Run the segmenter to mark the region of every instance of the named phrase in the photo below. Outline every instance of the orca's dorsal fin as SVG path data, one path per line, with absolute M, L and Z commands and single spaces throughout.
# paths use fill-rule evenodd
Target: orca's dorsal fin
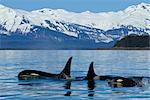
M 70 77 L 71 66 L 72 58 L 73 57 L 70 57 L 67 62 L 64 68 L 60 74 L 64 74 L 69 77 Z
M 94 62 L 90 62 L 92 63 L 90 64 L 88 72 L 86 77 L 88 80 L 92 80 L 95 76 L 97 76 L 95 73 L 93 65 Z

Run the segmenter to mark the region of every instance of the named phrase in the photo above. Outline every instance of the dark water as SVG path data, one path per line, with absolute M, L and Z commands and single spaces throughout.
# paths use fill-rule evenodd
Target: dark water
M 76 76 L 85 76 L 87 72 L 90 62 L 94 60 L 94 66 L 95 70 L 98 75 L 108 75 L 131 76 L 150 76 L 150 51 L 136 51 L 112 50 L 101 50 L 97 51 L 97 50 L 94 51 L 82 50 L 83 51 L 77 50 L 26 50 L 1 50 L 0 53 L 0 100 L 5 99 L 12 99 L 16 100 L 21 99 L 34 100 L 41 99 L 39 100 L 48 99 L 76 99 L 74 100 L 83 99 L 115 99 L 113 100 L 122 99 L 144 99 L 150 100 L 150 85 L 146 80 L 143 87 L 117 88 L 113 88 L 108 86 L 107 82 L 103 81 L 88 82 L 86 81 L 78 81 L 68 82 L 64 80 L 47 80 L 25 81 L 19 81 L 17 78 L 18 73 L 23 70 L 28 69 L 32 69 L 44 71 L 54 73 L 59 73 L 63 68 L 67 60 L 71 56 L 73 56 L 72 69 L 71 75 L 75 77 Z

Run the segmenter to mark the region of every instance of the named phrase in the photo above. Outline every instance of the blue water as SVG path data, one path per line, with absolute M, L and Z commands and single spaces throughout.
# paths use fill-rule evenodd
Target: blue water
M 0 100 L 4 99 L 13 100 L 23 99 L 32 100 L 38 99 L 42 100 L 49 99 L 76 99 L 74 100 L 83 99 L 110 99 L 114 100 L 121 99 L 146 99 L 150 99 L 150 87 L 149 83 L 145 83 L 144 87 L 117 88 L 113 88 L 108 86 L 107 82 L 103 81 L 95 81 L 95 84 L 88 86 L 88 81 L 77 81 L 69 82 L 62 80 L 47 80 L 25 81 L 19 81 L 17 78 L 18 73 L 23 70 L 27 69 L 31 69 L 44 71 L 54 73 L 59 73 L 63 68 L 67 60 L 71 56 L 73 56 L 72 66 L 71 71 L 71 75 L 75 77 L 76 76 L 85 76 L 87 72 L 90 62 L 94 60 L 94 66 L 95 70 L 98 75 L 108 75 L 131 76 L 150 76 L 150 51 L 126 50 L 87 50 L 29 50 L 1 50 L 0 53 Z

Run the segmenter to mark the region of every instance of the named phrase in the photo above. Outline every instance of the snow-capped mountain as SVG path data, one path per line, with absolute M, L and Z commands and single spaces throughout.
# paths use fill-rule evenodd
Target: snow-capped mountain
M 67 39 L 72 40 L 72 39 L 77 41 L 80 40 L 91 40 L 95 42 L 96 43 L 108 43 L 119 40 L 120 39 L 127 35 L 133 34 L 140 35 L 150 35 L 150 4 L 142 3 L 140 4 L 131 6 L 126 9 L 122 11 L 114 12 L 107 12 L 93 13 L 89 11 L 84 12 L 80 13 L 71 12 L 65 11 L 67 10 L 59 9 L 55 10 L 47 8 L 42 9 L 33 11 L 27 11 L 16 9 L 9 8 L 5 6 L 1 5 L 0 6 L 0 34 L 3 35 L 10 36 L 14 35 L 25 36 L 25 37 L 30 36 L 34 37 L 34 39 L 54 39 L 57 41 L 64 41 Z M 55 35 L 53 34 L 51 33 L 55 33 Z

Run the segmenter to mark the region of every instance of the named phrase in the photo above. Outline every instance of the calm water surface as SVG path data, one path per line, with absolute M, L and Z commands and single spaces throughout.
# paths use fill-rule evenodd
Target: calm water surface
M 145 81 L 145 86 L 141 87 L 121 88 L 112 88 L 108 86 L 107 82 L 103 81 L 96 81 L 91 83 L 86 81 L 77 81 L 69 82 L 61 80 L 47 80 L 25 81 L 19 81 L 17 78 L 18 73 L 23 70 L 27 69 L 31 69 L 44 71 L 54 73 L 59 73 L 63 68 L 67 60 L 71 56 L 73 56 L 72 69 L 71 75 L 75 77 L 76 76 L 85 76 L 87 72 L 90 62 L 94 60 L 94 66 L 95 70 L 98 75 L 108 75 L 131 76 L 150 76 L 150 51 L 143 51 L 145 50 L 140 51 L 136 50 L 132 51 L 120 50 L 88 50 L 49 50 L 1 50 L 0 53 L 0 100 L 6 99 L 11 100 L 25 99 L 30 100 L 35 100 L 41 99 L 39 100 L 48 99 L 72 99 L 76 100 L 81 99 L 97 99 L 102 100 L 109 99 L 113 100 L 126 99 L 140 99 L 144 99 L 150 100 L 150 84 Z

